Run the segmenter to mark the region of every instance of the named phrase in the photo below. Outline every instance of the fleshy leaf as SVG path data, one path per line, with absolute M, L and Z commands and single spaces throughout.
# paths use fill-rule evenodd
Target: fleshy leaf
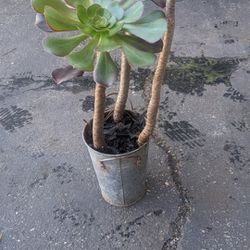
M 61 56 L 62 57 L 67 55 L 84 40 L 87 39 L 88 36 L 82 34 L 73 37 L 61 38 L 50 37 L 44 40 L 43 45 L 45 50 L 49 53 L 53 54 L 57 56 Z
M 123 22 L 117 22 L 109 31 L 109 36 L 113 36 L 117 33 L 123 28 L 124 24 Z
M 121 0 L 120 3 L 120 5 L 123 7 L 121 8 L 127 9 L 133 5 L 135 1 L 136 0 Z
M 125 43 L 123 43 L 122 48 L 123 51 L 129 63 L 130 64 L 134 66 L 144 67 L 149 66 L 154 64 L 155 60 L 155 55 L 149 52 L 142 51 L 137 49 L 136 48 Z
M 37 27 L 46 32 L 53 32 L 53 30 L 47 25 L 44 15 L 40 13 L 37 13 L 36 15 L 35 24 Z
M 52 77 L 55 83 L 58 84 L 63 83 L 63 82 L 71 80 L 76 77 L 82 76 L 84 73 L 84 71 L 76 69 L 75 69 L 70 65 L 63 68 L 59 68 L 53 71 L 52 73 Z
M 98 58 L 97 64 L 96 64 L 94 72 L 94 79 L 96 83 L 102 84 L 106 86 L 110 86 L 111 85 L 116 81 L 118 73 L 118 70 L 116 65 L 108 52 L 101 52 Z
M 162 37 L 166 30 L 167 22 L 166 24 L 166 19 L 164 13 L 161 11 L 153 11 L 148 15 L 144 17 L 137 22 L 132 24 L 125 24 L 124 27 L 126 29 L 131 33 L 151 43 L 155 42 L 162 38 Z
M 46 6 L 45 9 L 44 16 L 45 14 L 46 21 L 48 24 L 50 28 L 51 28 L 55 31 L 68 31 L 77 30 L 80 25 L 80 22 L 73 20 L 66 16 L 64 16 L 59 12 L 53 8 L 49 6 Z
M 131 23 L 136 21 L 140 19 L 142 15 L 144 10 L 144 6 L 142 2 L 140 1 L 138 1 L 127 9 L 124 14 L 124 19 L 123 19 L 125 23 Z
M 99 9 L 100 10 L 103 8 L 98 4 L 94 4 L 90 6 L 87 10 L 87 15 L 90 20 L 91 17 L 91 19 L 95 17 Z
M 31 0 L 33 6 L 41 15 L 37 17 L 40 27 L 48 31 L 77 31 L 82 34 L 67 38 L 49 38 L 44 41 L 44 46 L 47 51 L 58 56 L 66 56 L 72 66 L 81 70 L 88 71 L 92 71 L 94 67 L 95 56 L 97 51 L 102 54 L 98 63 L 102 66 L 104 62 L 108 61 L 110 69 L 112 59 L 108 53 L 114 49 L 121 48 L 126 55 L 130 64 L 143 67 L 153 64 L 156 57 L 152 54 L 161 51 L 162 47 L 162 41 L 160 40 L 166 30 L 166 17 L 163 11 L 155 11 L 143 17 L 142 16 L 144 7 L 143 4 L 147 0 Z M 74 50 L 80 43 L 88 37 L 92 37 L 90 41 L 85 47 L 75 51 Z M 43 13 L 46 23 L 44 22 Z
M 70 64 L 74 67 L 81 70 L 88 71 L 93 71 L 94 67 L 95 52 L 95 48 L 98 43 L 99 38 L 95 38 L 91 40 L 88 45 L 78 52 L 74 52 L 70 54 L 67 58 L 68 58 Z
M 90 5 L 90 1 L 88 0 L 64 0 L 67 4 L 75 8 L 79 5 L 81 5 L 85 7 L 86 8 Z
M 108 37 L 104 35 L 101 35 L 99 43 L 97 47 L 97 50 L 101 52 L 105 52 L 106 51 L 108 52 L 115 49 L 119 48 L 121 45 L 117 43 L 115 39 L 111 39 Z
M 80 5 L 78 6 L 77 7 L 77 15 L 79 19 L 81 22 L 81 23 L 86 24 L 88 23 L 88 19 L 86 7 L 85 9 L 84 7 Z
M 107 8 L 113 16 L 115 16 L 118 20 L 122 19 L 122 18 L 124 15 L 124 11 L 122 7 L 120 6 L 118 2 L 111 2 L 113 3 L 109 4 Z
M 76 16 L 76 15 L 73 10 L 66 6 L 64 1 L 62 0 L 31 0 L 32 4 L 32 6 L 35 10 L 35 11 L 39 13 L 43 13 L 43 15 L 45 10 L 44 10 L 46 6 L 49 6 L 55 9 L 60 13 L 64 13 L 62 14 L 72 17 L 70 18 L 75 18 Z
M 164 41 L 160 40 L 154 43 L 149 43 L 146 41 L 142 39 L 135 36 L 129 35 L 125 35 L 119 34 L 114 38 L 119 44 L 126 43 L 138 49 L 139 50 L 153 53 L 157 53 L 161 52 L 163 46 L 163 42 Z
M 97 0 L 93 1 L 97 4 L 98 4 L 104 8 L 109 9 L 107 8 L 112 2 L 112 0 Z

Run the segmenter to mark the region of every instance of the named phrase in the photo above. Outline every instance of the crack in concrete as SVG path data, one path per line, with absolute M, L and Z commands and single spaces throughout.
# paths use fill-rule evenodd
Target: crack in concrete
M 165 151 L 168 157 L 168 163 L 170 168 L 173 181 L 179 194 L 180 202 L 179 206 L 178 207 L 178 213 L 175 219 L 170 223 L 170 227 L 171 237 L 165 241 L 162 250 L 176 250 L 178 246 L 178 244 L 183 234 L 182 230 L 187 221 L 187 220 L 191 213 L 191 204 L 190 199 L 188 195 L 188 190 L 183 185 L 179 171 L 179 163 L 180 163 L 175 154 L 171 152 L 171 149 L 167 144 L 164 139 L 160 136 L 159 132 L 156 131 L 153 135 L 153 137 L 157 145 Z
M 178 194 L 179 192 L 180 203 L 178 206 L 178 212 L 176 217 L 170 224 L 170 230 L 171 236 L 165 241 L 163 245 L 162 250 L 176 250 L 179 242 L 183 234 L 182 230 L 187 221 L 188 218 L 191 214 L 191 203 L 190 199 L 188 195 L 188 190 L 183 185 L 179 171 L 179 166 L 180 162 L 177 158 L 175 154 L 173 153 L 171 148 L 161 136 L 159 131 L 155 127 L 155 130 L 153 134 L 153 138 L 156 144 L 165 151 L 168 157 L 168 163 L 171 171 L 171 175 L 173 180 L 173 182 L 176 187 Z M 150 98 L 151 88 L 151 84 L 153 75 L 153 71 L 146 80 L 144 85 L 143 92 L 144 101 L 148 104 Z

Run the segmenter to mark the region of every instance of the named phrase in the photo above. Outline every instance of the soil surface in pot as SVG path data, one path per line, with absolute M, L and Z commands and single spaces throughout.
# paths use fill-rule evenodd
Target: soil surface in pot
M 142 130 L 145 124 L 144 114 L 142 115 L 135 113 L 131 111 L 125 111 L 124 117 L 122 121 L 118 123 L 114 122 L 113 117 L 113 111 L 105 112 L 104 133 L 105 139 L 107 146 L 103 149 L 98 151 L 109 154 L 118 154 L 127 153 L 135 150 L 139 147 L 137 143 L 137 139 L 139 134 Z M 88 124 L 85 133 L 85 139 L 87 144 L 93 148 L 92 129 L 92 122 Z

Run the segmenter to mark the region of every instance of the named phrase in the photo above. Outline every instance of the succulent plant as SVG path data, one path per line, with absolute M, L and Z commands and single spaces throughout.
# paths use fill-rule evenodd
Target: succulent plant
M 115 81 L 118 74 L 117 66 L 111 57 L 110 52 L 116 49 L 120 48 L 126 57 L 130 65 L 135 66 L 143 67 L 151 65 L 155 63 L 155 57 L 154 53 L 160 52 L 162 48 L 162 43 L 161 39 L 166 29 L 166 20 L 165 15 L 162 11 L 156 10 L 144 16 L 143 17 L 144 6 L 142 1 L 132 0 L 32 0 L 32 5 L 36 12 L 38 12 L 36 22 L 39 27 L 47 31 L 63 32 L 72 31 L 78 32 L 73 36 L 64 38 L 60 37 L 49 37 L 44 40 L 43 45 L 46 51 L 60 57 L 66 57 L 70 65 L 82 71 L 94 71 L 94 78 L 96 82 L 106 85 L 110 85 Z M 45 18 L 47 25 L 43 24 L 43 17 Z

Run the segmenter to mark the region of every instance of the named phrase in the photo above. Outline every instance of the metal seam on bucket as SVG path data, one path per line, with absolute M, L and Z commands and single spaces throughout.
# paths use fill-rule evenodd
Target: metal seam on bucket
M 121 182 L 122 190 L 123 204 L 125 204 L 124 188 L 124 186 L 122 176 L 122 171 L 121 160 L 119 157 L 119 164 L 120 172 Z

